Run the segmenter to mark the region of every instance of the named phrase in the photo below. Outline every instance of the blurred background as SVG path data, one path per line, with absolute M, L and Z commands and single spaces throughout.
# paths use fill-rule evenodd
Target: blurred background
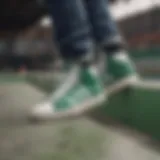
M 53 39 L 54 35 L 54 22 L 52 22 L 46 7 L 45 0 L 0 0 L 0 90 L 0 160 L 160 160 L 159 148 L 152 141 L 148 141 L 148 137 L 138 135 L 133 132 L 129 134 L 119 131 L 119 129 L 109 127 L 105 128 L 86 118 L 81 119 L 76 121 L 42 125 L 27 125 L 25 119 L 25 114 L 29 107 L 45 98 L 47 95 L 46 91 L 53 90 L 56 78 L 58 82 L 62 77 L 52 72 L 55 67 L 54 63 L 58 53 Z M 160 77 L 160 0 L 111 0 L 110 5 L 110 9 L 121 33 L 127 41 L 130 55 L 134 60 L 141 74 L 148 77 Z M 28 73 L 26 74 L 18 74 L 20 73 Z
M 1 20 L 0 29 L 0 70 L 7 70 L 18 71 L 25 68 L 27 70 L 44 70 L 52 68 L 52 64 L 56 54 L 56 48 L 54 45 L 53 37 L 54 35 L 54 22 L 52 22 L 46 8 L 45 1 L 41 0 L 1 0 L 0 5 L 0 22 Z M 144 0 L 140 2 L 136 0 L 122 0 L 114 2 L 115 1 L 111 0 L 111 6 L 110 4 L 111 11 L 119 27 L 121 33 L 124 37 L 127 42 L 129 47 L 130 53 L 134 58 L 139 58 L 143 57 L 143 63 L 141 63 L 141 67 L 145 67 L 148 70 L 157 72 L 157 64 L 151 65 L 147 64 L 147 67 L 145 64 L 148 63 L 148 59 L 144 64 L 144 60 L 151 56 L 150 63 L 152 63 L 152 59 L 156 56 L 159 56 L 160 36 L 160 25 L 159 21 L 160 15 L 160 0 Z

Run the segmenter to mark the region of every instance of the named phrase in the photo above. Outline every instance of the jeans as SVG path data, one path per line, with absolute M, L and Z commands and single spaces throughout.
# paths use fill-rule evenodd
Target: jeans
M 60 51 L 63 57 L 70 57 L 70 58 L 83 56 L 83 55 L 88 53 L 92 51 L 95 42 L 99 45 L 100 45 L 105 41 L 117 35 L 118 32 L 115 24 L 113 21 L 111 16 L 109 12 L 109 8 L 107 0 L 47 0 L 49 11 L 54 22 L 54 27 L 56 39 L 58 43 Z

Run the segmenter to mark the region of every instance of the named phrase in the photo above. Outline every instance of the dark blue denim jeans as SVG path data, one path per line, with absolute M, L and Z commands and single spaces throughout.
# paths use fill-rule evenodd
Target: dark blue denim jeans
M 109 9 L 107 0 L 47 0 L 50 13 L 53 19 L 56 39 L 58 43 L 62 56 L 67 57 L 76 57 L 81 56 L 90 52 L 93 48 L 95 42 L 99 44 L 100 45 L 101 44 L 108 39 L 112 38 L 112 37 L 117 35 L 117 29 L 115 24 L 109 12 Z

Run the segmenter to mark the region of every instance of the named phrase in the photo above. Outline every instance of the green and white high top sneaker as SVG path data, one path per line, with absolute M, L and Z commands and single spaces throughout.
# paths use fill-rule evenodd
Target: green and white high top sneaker
M 113 80 L 113 82 L 117 82 L 124 79 L 130 79 L 131 81 L 137 79 L 138 77 L 138 73 L 137 75 L 136 69 L 133 62 L 132 62 L 127 53 L 125 50 L 122 50 L 118 51 L 118 52 L 107 56 L 107 71 L 110 76 L 111 74 L 111 76 Z
M 78 66 L 72 67 L 72 70 L 69 76 L 59 88 L 55 91 L 50 99 L 33 107 L 29 116 L 31 118 L 29 119 L 38 120 L 53 120 L 77 117 L 84 114 L 89 110 L 104 103 L 106 96 L 104 92 L 104 88 L 95 67 L 90 65 L 86 66 L 80 65 Z

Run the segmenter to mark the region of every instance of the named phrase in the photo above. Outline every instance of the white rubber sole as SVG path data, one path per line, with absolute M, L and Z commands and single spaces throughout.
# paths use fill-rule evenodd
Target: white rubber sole
M 84 115 L 89 111 L 98 106 L 102 104 L 106 100 L 106 96 L 105 93 L 98 96 L 99 97 L 94 97 L 76 106 L 72 107 L 72 108 L 65 111 L 59 111 L 59 112 L 54 110 L 54 106 L 48 101 L 39 104 L 33 107 L 29 114 L 29 119 L 37 121 L 52 121 L 68 119 L 74 119 Z
M 77 118 L 80 116 L 86 115 L 87 113 L 93 111 L 95 107 L 96 108 L 100 106 L 106 101 L 107 97 L 124 89 L 128 87 L 133 85 L 139 81 L 139 78 L 135 75 L 134 75 L 121 80 L 107 88 L 105 92 L 97 97 L 94 97 L 68 110 L 64 111 L 60 111 L 58 112 L 54 110 L 53 102 L 52 104 L 49 99 L 48 101 L 36 105 L 33 108 L 30 112 L 29 114 L 29 118 L 38 121 L 48 121 L 70 119 Z

